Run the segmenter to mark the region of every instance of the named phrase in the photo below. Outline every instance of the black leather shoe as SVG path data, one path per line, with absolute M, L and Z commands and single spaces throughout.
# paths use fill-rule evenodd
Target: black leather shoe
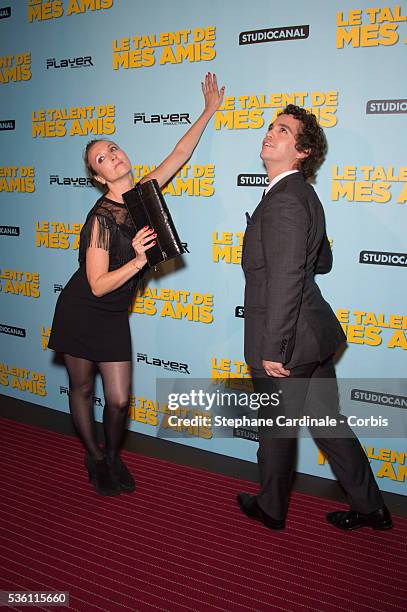
M 372 513 L 365 514 L 350 510 L 351 511 L 337 511 L 331 512 L 326 515 L 327 521 L 336 527 L 343 530 L 351 530 L 366 527 L 370 527 L 376 530 L 384 530 L 391 529 L 393 526 L 392 519 L 389 511 L 385 505 Z
M 127 467 L 121 459 L 120 456 L 116 456 L 113 460 L 108 457 L 108 463 L 113 476 L 117 482 L 121 490 L 125 492 L 134 492 L 136 487 L 134 479 Z
M 256 496 L 253 496 L 246 493 L 241 493 L 237 495 L 237 502 L 241 510 L 247 516 L 263 523 L 263 525 L 270 529 L 277 530 L 281 530 L 285 528 L 285 520 L 278 520 L 271 517 L 262 510 L 258 504 Z
M 118 495 L 122 492 L 117 481 L 113 476 L 107 461 L 106 456 L 99 460 L 95 459 L 88 454 L 85 454 L 85 465 L 87 469 L 89 477 L 89 479 L 98 494 L 105 496 L 111 496 Z

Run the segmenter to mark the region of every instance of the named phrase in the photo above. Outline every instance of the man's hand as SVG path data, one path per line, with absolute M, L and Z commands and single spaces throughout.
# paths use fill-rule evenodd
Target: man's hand
M 290 371 L 284 368 L 282 363 L 264 360 L 263 359 L 262 365 L 268 376 L 277 377 L 286 377 L 290 376 Z

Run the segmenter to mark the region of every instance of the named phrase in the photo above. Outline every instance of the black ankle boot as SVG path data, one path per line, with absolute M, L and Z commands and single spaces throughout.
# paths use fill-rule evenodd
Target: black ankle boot
M 125 492 L 133 492 L 136 488 L 134 479 L 132 475 L 126 466 L 118 455 L 114 459 L 106 458 L 109 465 L 114 478 L 116 479 L 121 490 Z
M 106 456 L 99 460 L 93 458 L 87 453 L 85 456 L 85 465 L 88 471 L 89 479 L 95 489 L 100 495 L 107 496 L 113 496 L 121 493 L 121 489 L 117 481 L 111 472 Z

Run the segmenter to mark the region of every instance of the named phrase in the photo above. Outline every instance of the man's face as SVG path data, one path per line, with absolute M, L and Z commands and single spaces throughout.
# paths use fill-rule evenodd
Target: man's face
M 278 167 L 281 171 L 294 169 L 298 167 L 298 162 L 302 159 L 307 156 L 307 153 L 301 153 L 296 148 L 296 140 L 298 132 L 302 129 L 302 123 L 291 115 L 282 114 L 277 117 L 273 123 L 269 125 L 265 138 L 263 140 L 260 156 L 266 165 L 271 164 Z

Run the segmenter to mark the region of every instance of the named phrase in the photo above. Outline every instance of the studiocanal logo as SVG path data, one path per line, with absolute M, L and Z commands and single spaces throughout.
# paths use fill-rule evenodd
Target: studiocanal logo
M 0 131 L 13 130 L 15 130 L 15 120 L 0 120 Z
M 4 8 L 0 8 L 0 19 L 4 19 L 12 17 L 11 16 L 11 7 L 2 7 Z
M 358 389 L 351 389 L 351 400 L 361 402 L 389 406 L 395 408 L 400 408 L 407 409 L 407 396 L 391 394 L 377 391 Z
M 0 228 L 0 236 L 12 236 L 16 237 L 20 236 L 20 227 L 16 226 L 9 226 L 1 225 Z
M 76 68 L 93 67 L 94 65 L 92 60 L 92 56 L 81 56 L 73 58 L 66 58 L 58 60 L 55 58 L 48 58 L 46 61 L 46 69 Z
M 143 124 L 150 124 L 173 125 L 180 125 L 191 124 L 190 117 L 189 113 L 179 113 L 157 114 L 151 114 L 147 115 L 143 112 L 144 113 L 134 113 L 134 124 L 136 125 L 140 123 Z
M 233 428 L 233 437 L 241 438 L 245 439 L 249 441 L 258 442 L 259 440 L 259 436 L 257 431 L 256 430 L 240 427 L 237 427 Z
M 16 327 L 10 325 L 0 324 L 0 333 L 11 335 L 24 338 L 26 337 L 26 330 L 23 328 Z
M 244 306 L 236 306 L 235 309 L 235 317 L 238 318 L 244 318 Z
M 57 186 L 80 187 L 93 188 L 92 179 L 85 177 L 61 177 L 58 175 L 50 175 L 49 185 Z
M 147 354 L 141 353 L 137 353 L 137 362 L 142 362 L 146 364 L 151 366 L 161 367 L 168 371 L 190 374 L 189 369 L 189 365 L 187 364 L 166 360 L 154 357 L 150 359 Z
M 407 113 L 407 99 L 384 99 L 382 100 L 368 100 L 366 107 L 366 114 L 396 114 Z
M 239 45 L 244 45 L 279 41 L 284 40 L 290 40 L 305 39 L 309 37 L 309 25 L 297 25 L 293 26 L 287 26 L 272 28 L 249 31 L 241 32 L 239 35 Z
M 268 186 L 269 180 L 267 174 L 257 174 L 247 173 L 245 174 L 239 174 L 237 177 L 237 186 L 242 187 L 262 187 L 264 188 Z
M 383 265 L 398 266 L 407 267 L 407 254 L 405 253 L 386 252 L 366 251 L 361 251 L 359 257 L 359 263 L 364 264 Z

